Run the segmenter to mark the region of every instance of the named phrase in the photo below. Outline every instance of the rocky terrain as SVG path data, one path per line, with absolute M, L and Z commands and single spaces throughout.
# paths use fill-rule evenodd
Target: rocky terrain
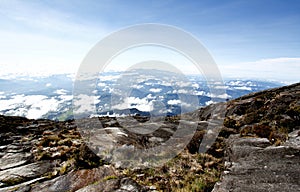
M 157 130 L 144 134 L 134 132 L 127 118 L 123 122 L 119 122 L 114 118 L 105 117 L 80 120 L 84 125 L 93 126 L 90 122 L 97 120 L 107 135 L 111 136 L 107 148 L 118 146 L 132 146 L 136 148 L 147 148 L 158 145 L 171 138 L 180 123 L 187 125 L 197 124 L 196 129 L 190 142 L 185 149 L 173 159 L 158 167 L 146 167 L 138 166 L 131 168 L 124 166 L 124 162 L 114 160 L 108 155 L 99 155 L 96 150 L 88 147 L 76 122 L 72 120 L 62 122 L 46 120 L 31 120 L 19 117 L 0 116 L 0 191 L 143 191 L 297 191 L 300 187 L 299 177 L 300 173 L 300 140 L 299 134 L 300 126 L 300 83 L 289 86 L 252 94 L 224 103 L 215 104 L 181 116 L 166 117 Z M 158 125 L 153 122 L 149 122 L 147 117 L 138 116 L 134 118 L 142 123 L 142 129 Z M 197 153 L 203 144 L 213 139 L 213 144 L 204 145 L 208 150 L 204 153 Z M 216 123 L 224 118 L 224 122 L 220 124 Z
M 228 128 L 232 128 L 239 131 L 239 134 L 229 136 L 225 143 L 226 144 L 224 162 L 225 166 L 225 170 L 222 174 L 221 181 L 215 185 L 214 192 L 239 191 L 267 191 L 299 191 L 300 187 L 300 87 L 299 83 L 294 85 L 248 95 L 228 103 L 224 126 Z
M 222 176 L 222 182 L 217 183 L 213 191 L 223 192 L 230 191 L 258 191 L 262 192 L 275 191 L 284 191 L 295 192 L 299 191 L 300 181 L 299 167 L 300 165 L 300 135 L 298 129 L 297 131 L 290 133 L 288 141 L 281 146 L 274 146 L 265 138 L 241 138 L 237 135 L 230 136 L 227 142 L 227 147 L 226 149 L 227 155 L 225 163 L 226 167 L 226 170 Z

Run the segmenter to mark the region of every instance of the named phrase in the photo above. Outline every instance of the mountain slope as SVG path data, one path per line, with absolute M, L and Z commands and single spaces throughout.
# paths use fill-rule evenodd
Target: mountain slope
M 0 116 L 0 191 L 132 191 L 211 191 L 222 174 L 222 182 L 215 187 L 215 191 L 229 190 L 238 191 L 251 191 L 250 184 L 255 176 L 260 178 L 254 185 L 267 191 L 266 186 L 273 186 L 274 191 L 286 191 L 290 189 L 300 189 L 300 183 L 296 176 L 300 174 L 299 169 L 294 168 L 299 165 L 300 153 L 299 133 L 298 136 L 300 113 L 300 83 L 252 94 L 224 103 L 215 104 L 184 115 L 191 124 L 196 123 L 198 127 L 191 141 L 181 153 L 161 167 L 151 168 L 144 168 L 137 165 L 134 169 L 123 167 L 123 161 L 111 163 L 109 156 L 96 156 L 83 140 L 73 120 L 61 122 L 46 120 L 31 120 L 19 117 Z M 134 146 L 138 148 L 145 148 L 161 144 L 171 138 L 181 120 L 180 116 L 166 117 L 161 127 L 155 131 L 144 134 L 139 134 L 131 131 L 133 119 L 126 119 L 122 122 L 115 118 L 104 117 L 80 120 L 90 126 L 94 126 L 91 122 L 96 119 L 111 137 L 116 146 Z M 197 154 L 201 141 L 207 137 L 208 132 L 214 132 L 217 137 L 215 141 L 205 154 Z M 220 124 L 209 131 L 207 129 L 213 117 L 220 117 L 225 116 L 224 124 Z M 133 117 L 140 122 L 143 129 L 155 124 L 155 122 L 149 122 L 146 117 L 138 116 Z M 270 167 L 267 171 L 277 173 L 270 177 L 263 176 L 265 166 Z M 276 177 L 285 179 L 283 184 L 276 188 Z M 289 170 L 291 174 L 287 175 L 283 167 L 292 164 Z M 226 175 L 236 174 L 239 176 L 232 180 L 233 176 L 226 179 Z M 233 184 L 238 178 L 242 187 Z M 265 164 L 256 164 L 257 160 L 268 162 Z M 225 110 L 214 113 L 217 107 Z M 238 162 L 238 167 L 231 166 Z M 283 147 L 290 150 L 282 151 Z M 277 161 L 270 161 L 275 157 Z M 224 165 L 224 159 L 228 162 Z M 283 157 L 281 154 L 288 155 Z

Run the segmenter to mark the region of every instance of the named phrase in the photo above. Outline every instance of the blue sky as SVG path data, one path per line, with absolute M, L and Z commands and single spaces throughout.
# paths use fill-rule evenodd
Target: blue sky
M 209 51 L 214 58 L 224 77 L 254 78 L 294 82 L 299 81 L 300 63 L 300 1 L 261 0 L 219 1 L 174 1 L 170 0 L 160 1 L 130 1 L 112 0 L 90 1 L 62 1 L 58 0 L 46 1 L 26 1 L 0 0 L 0 62 L 1 76 L 10 73 L 22 74 L 65 73 L 75 71 L 86 54 L 99 40 L 112 32 L 130 25 L 145 23 L 159 23 L 173 25 L 191 33 L 198 38 Z

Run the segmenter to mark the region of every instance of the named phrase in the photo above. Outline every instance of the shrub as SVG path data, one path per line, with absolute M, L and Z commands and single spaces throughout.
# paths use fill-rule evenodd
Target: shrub
M 245 126 L 241 129 L 240 134 L 241 137 L 249 136 L 253 134 L 253 129 L 252 131 L 253 126 L 246 125 L 248 126 Z
M 272 131 L 270 134 L 269 139 L 271 142 L 272 143 L 276 145 L 279 145 L 286 141 L 287 137 L 287 133 L 275 131 Z
M 200 144 L 205 133 L 205 130 L 200 130 L 202 131 L 196 131 L 196 132 L 191 140 L 187 146 L 188 151 L 193 154 L 197 153 L 199 149 Z
M 224 119 L 224 123 L 223 123 L 225 127 L 232 128 L 238 128 L 236 124 L 237 123 L 236 120 L 233 119 L 229 117 L 227 117 Z
M 266 125 L 254 125 L 252 130 L 254 134 L 255 134 L 259 137 L 265 138 L 269 138 L 270 135 L 272 131 L 272 128 L 270 126 Z
M 258 114 L 255 112 L 251 112 L 253 113 L 246 114 L 244 118 L 245 124 L 250 124 L 259 122 L 260 118 Z

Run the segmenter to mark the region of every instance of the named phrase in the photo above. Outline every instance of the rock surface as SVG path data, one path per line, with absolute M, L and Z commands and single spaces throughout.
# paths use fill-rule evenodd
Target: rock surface
M 253 192 L 257 191 L 262 192 L 280 192 L 284 191 L 295 192 L 300 190 L 300 146 L 298 142 L 300 141 L 300 136 L 296 135 L 299 131 L 295 131 L 289 135 L 290 139 L 283 146 L 272 146 L 268 139 L 254 138 L 242 138 L 238 135 L 234 135 L 230 136 L 227 142 L 226 155 L 227 153 L 226 164 L 226 171 L 224 171 L 220 182 L 216 184 L 213 192 L 225 192 L 229 191 L 236 192 Z
M 37 184 L 30 189 L 33 191 L 47 192 L 64 191 L 75 191 L 86 186 L 105 179 L 106 177 L 111 176 L 116 176 L 115 170 L 112 167 L 106 166 L 98 168 L 90 169 L 77 170 L 79 171 L 77 171 L 68 173 L 68 174 L 60 176 L 54 179 L 47 181 L 44 182 L 40 184 Z

